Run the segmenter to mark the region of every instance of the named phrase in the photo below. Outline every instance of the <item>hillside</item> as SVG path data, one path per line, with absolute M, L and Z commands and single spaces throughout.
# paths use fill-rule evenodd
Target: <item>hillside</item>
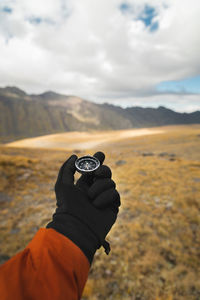
M 183 113 L 178 113 L 160 106 L 159 109 L 134 107 L 125 109 L 107 104 L 99 105 L 82 99 L 78 97 L 61 95 L 53 92 L 48 92 L 38 95 L 28 95 L 23 91 L 15 87 L 8 87 L 6 88 L 0 88 L 0 140 L 5 142 L 27 137 L 32 137 L 55 133 L 70 131 L 101 130 L 110 130 L 147 127 L 175 124 L 189 124 L 200 123 L 200 111 L 189 114 Z

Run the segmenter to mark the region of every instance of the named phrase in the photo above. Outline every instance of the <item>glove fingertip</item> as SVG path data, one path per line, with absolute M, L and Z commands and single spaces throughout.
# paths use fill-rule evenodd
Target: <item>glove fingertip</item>
M 107 166 L 106 165 L 102 165 L 94 172 L 94 176 L 99 177 L 106 178 L 110 178 L 112 177 L 112 173 L 111 169 Z
M 105 159 L 105 154 L 103 152 L 99 151 L 100 152 L 96 152 L 93 156 L 99 160 L 101 165 L 102 165 Z
M 75 162 L 77 159 L 78 158 L 77 155 L 73 154 L 69 157 L 68 161 L 73 162 Z

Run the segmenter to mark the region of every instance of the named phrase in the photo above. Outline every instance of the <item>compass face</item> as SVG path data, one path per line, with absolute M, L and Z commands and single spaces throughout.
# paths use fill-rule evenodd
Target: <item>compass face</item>
M 90 173 L 95 171 L 100 165 L 100 163 L 98 159 L 94 157 L 90 156 L 84 156 L 76 160 L 75 164 L 77 171 L 83 174 L 86 173 Z

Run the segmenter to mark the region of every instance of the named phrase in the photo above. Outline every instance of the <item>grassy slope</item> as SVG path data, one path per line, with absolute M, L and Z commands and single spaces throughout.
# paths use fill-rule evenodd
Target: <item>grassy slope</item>
M 168 133 L 155 136 L 132 138 L 119 143 L 105 146 L 103 150 L 107 154 L 106 163 L 112 167 L 114 179 L 121 194 L 122 204 L 118 220 L 109 236 L 112 250 L 108 258 L 102 250 L 97 252 L 84 293 L 83 299 L 93 300 L 106 299 L 121 299 L 125 300 L 138 299 L 144 300 L 163 299 L 189 299 L 193 300 L 200 299 L 200 213 L 200 188 L 200 126 L 178 126 L 169 128 Z M 1 179 L 0 188 L 0 204 L 1 208 L 0 221 L 0 252 L 2 260 L 24 248 L 39 227 L 45 226 L 55 208 L 55 201 L 53 187 L 60 164 L 72 153 L 62 151 L 28 150 L 1 147 L 0 170 Z M 115 165 L 118 160 L 125 160 L 125 164 L 119 166 Z M 85 151 L 77 155 L 81 155 L 89 152 Z

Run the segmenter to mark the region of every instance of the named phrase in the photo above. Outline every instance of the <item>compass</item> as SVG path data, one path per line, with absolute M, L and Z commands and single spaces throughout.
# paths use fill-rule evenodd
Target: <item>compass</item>
M 75 161 L 75 165 L 78 172 L 82 174 L 90 174 L 99 168 L 100 164 L 100 161 L 96 158 L 92 156 L 87 155 L 79 158 Z

